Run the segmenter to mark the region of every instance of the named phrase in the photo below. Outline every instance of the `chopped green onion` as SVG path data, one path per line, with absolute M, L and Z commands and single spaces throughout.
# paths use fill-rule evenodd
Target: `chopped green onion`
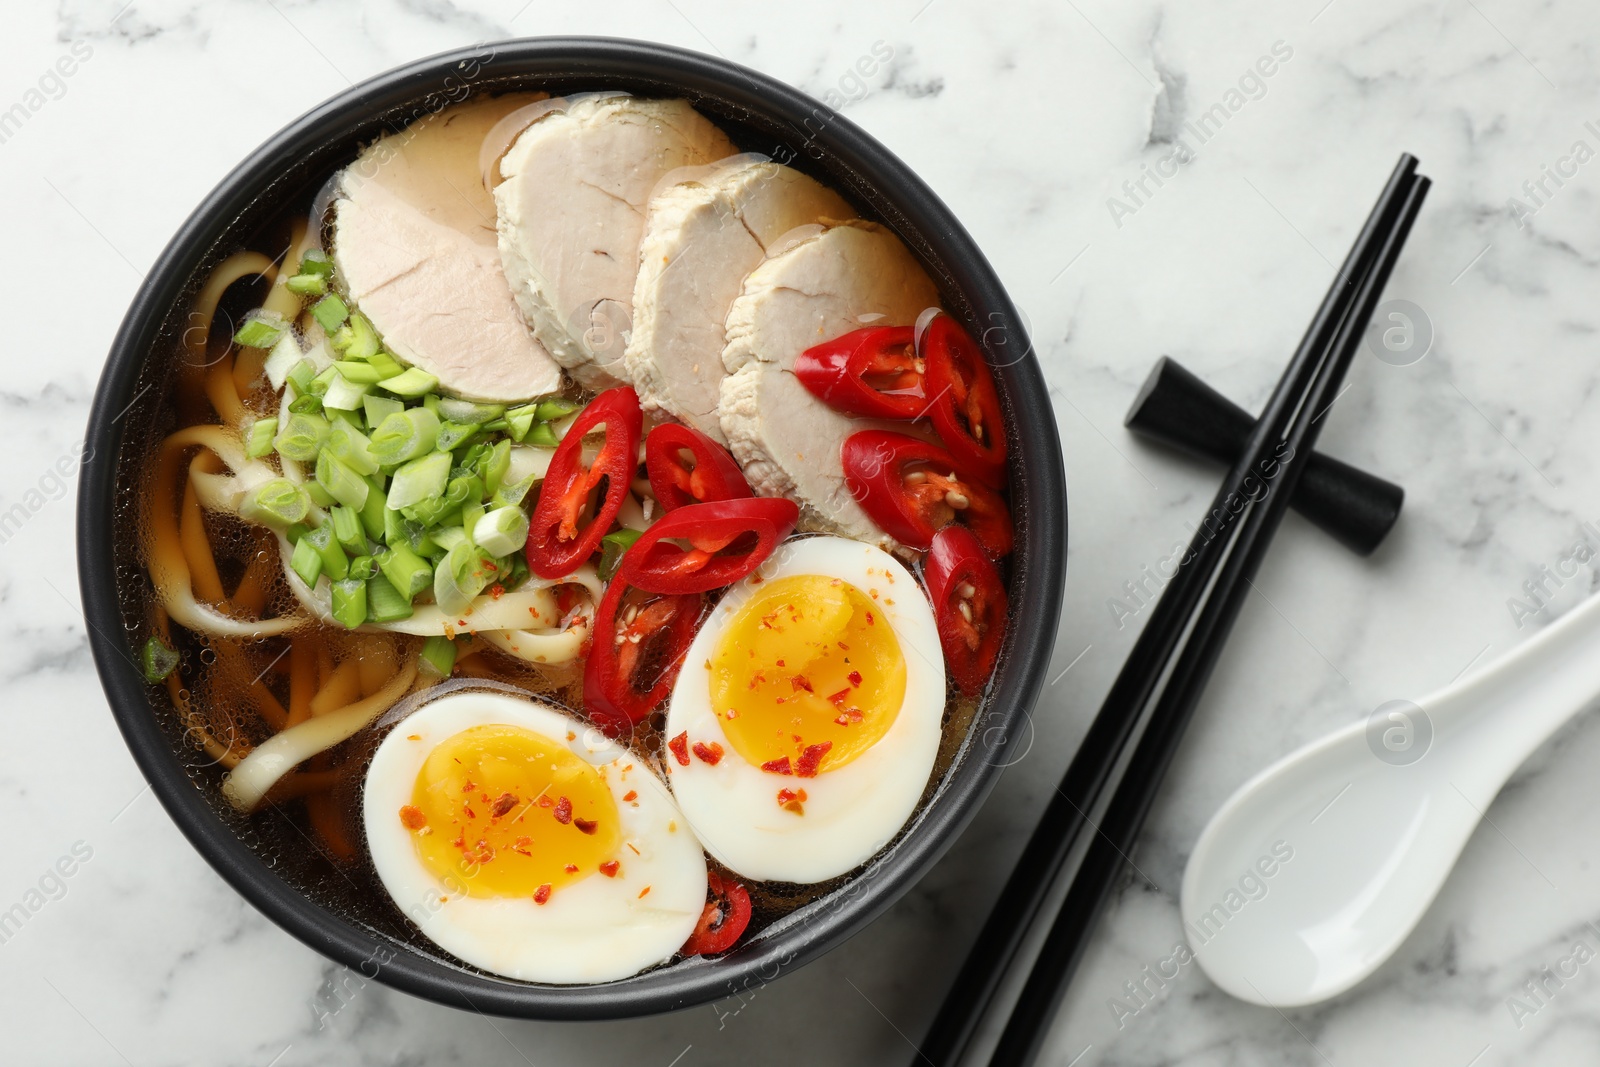
M 489 583 L 498 570 L 493 558 L 482 550 L 464 540 L 451 549 L 434 573 L 434 591 L 436 603 L 443 612 L 451 616 L 463 615 L 472 601 Z
M 403 515 L 399 512 L 388 508 L 385 500 L 383 518 L 384 522 L 382 536 L 375 539 L 390 545 L 398 545 L 404 540 L 405 536 L 404 526 L 405 520 Z
M 345 326 L 338 331 L 330 341 L 334 348 L 338 352 L 347 360 L 366 360 L 379 350 L 379 341 L 371 324 L 364 316 L 358 313 L 351 313 Z
M 467 441 L 477 433 L 479 428 L 477 424 L 464 424 L 446 421 L 440 424 L 435 447 L 442 452 L 452 451 Z
M 382 349 L 380 349 L 368 358 L 368 364 L 374 368 L 379 374 L 379 380 L 395 377 L 403 373 L 406 368 L 390 353 Z
M 356 579 L 343 579 L 332 583 L 332 614 L 335 620 L 351 630 L 361 626 L 367 619 L 367 582 Z
M 389 483 L 389 507 L 398 511 L 425 501 L 433 501 L 443 495 L 450 480 L 450 453 L 429 453 L 395 470 L 395 476 Z
M 481 480 L 457 467 L 452 473 L 443 496 L 419 502 L 404 510 L 407 516 L 430 526 L 446 522 L 449 515 L 469 503 L 475 503 L 481 500 L 483 495 Z M 443 456 L 448 453 L 434 453 Z
M 505 407 L 501 405 L 489 405 L 448 397 L 441 397 L 439 406 L 442 417 L 453 422 L 478 425 L 498 418 L 505 413 Z
M 304 487 L 313 503 L 320 508 L 328 508 L 334 505 L 336 501 L 321 484 L 314 480 L 304 483 Z
M 324 448 L 357 473 L 363 475 L 375 474 L 380 466 L 373 456 L 369 439 L 357 429 L 348 423 L 341 421 L 333 425 Z
M 520 443 L 524 440 L 534 424 L 537 420 L 537 405 L 529 405 L 517 408 L 507 411 L 505 418 L 507 425 L 506 430 L 513 439 Z
M 404 410 L 403 402 L 387 397 L 375 394 L 368 394 L 363 400 L 363 409 L 368 426 L 375 429 L 381 424 L 388 415 L 400 412 Z
M 234 337 L 235 343 L 245 347 L 269 349 L 275 346 L 288 328 L 288 324 L 281 316 L 263 309 L 258 309 L 249 314 Z
M 473 526 L 472 538 L 479 547 L 496 557 L 506 557 L 525 548 L 528 539 L 529 519 L 518 507 L 502 507 L 483 515 Z
M 456 657 L 456 649 L 452 639 L 444 636 L 431 636 L 424 641 L 420 654 L 421 665 L 425 671 L 433 673 L 440 677 L 449 677 L 452 673 Z
M 425 525 L 410 518 L 403 518 L 403 526 L 404 534 L 402 543 L 416 553 L 427 557 L 431 560 L 443 554 L 444 550 L 436 543 Z
M 326 408 L 350 411 L 362 410 L 365 396 L 371 392 L 374 383 L 354 381 L 341 370 L 346 364 L 335 364 L 322 401 Z
M 488 505 L 491 509 L 508 506 L 520 506 L 537 480 L 537 475 L 531 475 L 519 482 L 510 484 L 503 484 L 491 495 Z
M 147 639 L 141 651 L 140 658 L 141 671 L 147 682 L 154 684 L 164 681 L 179 665 L 179 654 L 173 649 L 167 646 L 159 637 L 153 635 Z M 453 660 L 453 646 L 451 651 Z
M 479 503 L 472 503 L 461 508 L 459 519 L 459 525 L 468 538 L 476 543 L 474 532 L 477 522 L 486 514 L 486 509 Z M 505 553 L 493 553 L 498 556 Z
M 363 553 L 355 556 L 351 559 L 349 566 L 349 578 L 364 581 L 371 579 L 379 573 L 379 569 L 373 556 L 365 554 L 363 550 Z
M 366 503 L 360 512 L 361 521 L 367 537 L 373 541 L 384 541 L 387 528 L 387 519 L 386 494 L 382 474 L 367 475 L 369 490 Z
M 321 296 L 327 293 L 328 289 L 327 279 L 324 275 L 312 274 L 298 274 L 290 277 L 286 280 L 285 285 L 290 291 L 302 296 Z
M 455 548 L 459 544 L 470 541 L 468 533 L 462 525 L 457 524 L 441 525 L 430 530 L 430 536 L 436 544 L 448 550 Z
M 334 265 L 330 257 L 324 252 L 319 249 L 310 249 L 303 255 L 298 268 L 298 273 L 319 275 L 325 277 L 331 276 L 334 271 Z
M 276 417 L 254 419 L 251 423 L 247 437 L 247 455 L 251 458 L 262 458 L 274 450 L 274 438 L 277 432 L 278 421 Z
M 410 617 L 414 613 L 411 599 L 401 594 L 384 575 L 380 574 L 370 578 L 367 582 L 368 615 L 371 620 L 378 623 L 392 622 Z
M 520 587 L 530 576 L 530 570 L 528 566 L 525 553 L 519 552 L 513 554 L 510 558 L 510 575 L 502 579 L 501 583 L 507 592 L 512 591 Z
M 306 585 L 314 588 L 322 572 L 323 557 L 309 536 L 302 536 L 296 544 L 291 559 L 291 567 Z
M 557 397 L 539 401 L 536 405 L 536 417 L 541 421 L 555 421 L 566 417 L 581 409 L 583 405 L 576 401 Z
M 359 556 L 366 552 L 367 540 L 357 511 L 342 505 L 331 508 L 331 522 L 334 538 L 351 556 Z
M 597 569 L 602 581 L 609 581 L 615 576 L 623 555 L 642 536 L 638 530 L 620 529 L 606 535 L 601 539 L 602 555 Z
M 376 384 L 380 379 L 380 374 L 377 368 L 368 363 L 351 360 L 346 360 L 336 364 L 339 374 L 350 382 L 358 384 Z
M 319 397 L 325 394 L 331 385 L 340 378 L 336 363 L 330 363 L 316 374 L 306 391 Z
M 396 471 L 391 481 L 387 495 L 387 507 L 398 510 L 410 507 L 422 502 L 439 498 L 445 493 L 449 479 L 451 463 L 449 454 L 435 452 L 407 462 Z
M 385 390 L 397 395 L 415 398 L 430 393 L 438 387 L 439 382 L 436 377 L 416 367 L 412 367 L 394 377 L 383 380 L 379 386 Z
M 321 560 L 321 570 L 333 581 L 344 580 L 348 575 L 348 558 L 341 547 L 333 538 L 332 524 L 325 524 L 307 533 L 301 539 L 300 544 L 308 544 L 318 553 Z
M 409 600 L 430 586 L 432 581 L 432 566 L 404 543 L 395 543 L 377 557 L 379 568 L 390 584 Z
M 296 396 L 288 405 L 288 409 L 291 414 L 298 414 L 321 415 L 324 411 L 322 401 L 320 397 L 311 393 Z
M 293 331 L 285 330 L 283 334 L 273 348 L 264 364 L 263 369 L 274 389 L 282 389 L 292 369 L 304 359 L 304 354 L 294 336 Z
M 525 442 L 533 446 L 552 449 L 559 446 L 560 440 L 550 423 L 545 421 L 539 421 L 534 424 L 525 437 Z
M 440 424 L 437 416 L 426 408 L 416 408 L 395 412 L 385 417 L 372 434 L 370 445 L 373 456 L 382 467 L 393 467 L 434 451 Z
M 339 459 L 326 447 L 317 456 L 315 475 L 316 480 L 334 500 L 358 511 L 364 508 L 371 489 L 366 480 Z
M 485 491 L 491 495 L 499 489 L 509 469 L 511 444 L 509 440 L 502 439 L 489 448 L 479 466 L 479 471 L 484 483 Z
M 306 519 L 310 511 L 311 499 L 301 486 L 282 478 L 274 478 L 247 492 L 240 502 L 239 516 L 246 521 L 267 526 L 277 530 L 283 530 Z
M 309 358 L 303 358 L 287 371 L 285 375 L 285 382 L 294 385 L 297 395 L 304 395 L 309 393 L 312 383 L 318 372 L 315 364 Z
M 348 306 L 335 294 L 330 293 L 313 306 L 311 313 L 327 334 L 332 335 L 344 324 L 349 314 Z

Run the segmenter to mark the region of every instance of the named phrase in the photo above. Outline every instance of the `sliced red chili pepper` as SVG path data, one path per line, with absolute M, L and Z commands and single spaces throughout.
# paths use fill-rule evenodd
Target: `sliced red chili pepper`
M 681 949 L 684 955 L 714 955 L 732 948 L 749 924 L 752 910 L 748 892 L 743 885 L 731 879 L 724 879 L 714 872 L 708 872 L 708 889 L 711 896 L 694 931 Z
M 926 388 L 930 399 L 927 411 L 946 448 L 970 470 L 992 485 L 1003 485 L 1007 445 L 998 393 L 981 349 L 950 315 L 940 312 L 929 321 L 917 346 L 926 363 Z
M 569 575 L 596 551 L 603 536 L 609 530 L 630 489 L 636 463 L 642 417 L 637 394 L 626 385 L 604 392 L 585 407 L 553 455 L 530 520 L 526 554 L 530 570 L 548 580 Z M 604 442 L 591 464 L 583 466 L 583 437 L 603 425 L 605 429 Z M 587 517 L 593 492 L 603 484 L 604 494 Z
M 937 530 L 958 521 L 970 527 L 993 560 L 1011 553 L 1014 535 L 1009 511 L 1002 497 L 948 451 L 930 443 L 893 431 L 869 430 L 853 433 L 842 446 L 841 459 L 847 486 L 874 522 L 887 534 L 913 549 L 926 550 Z
M 652 491 L 662 508 L 669 511 L 692 504 L 750 497 L 753 493 L 737 463 L 726 449 L 704 434 L 690 427 L 672 423 L 664 423 L 654 428 L 646 438 L 646 468 Z M 685 464 L 684 451 L 689 453 L 692 465 Z
M 585 666 L 584 699 L 589 716 L 609 736 L 618 737 L 647 716 L 669 693 L 699 621 L 701 599 L 698 594 L 667 596 L 640 595 L 619 577 L 609 585 L 596 612 L 593 643 Z
M 690 505 L 671 511 L 649 527 L 621 559 L 617 576 L 640 589 L 661 594 L 695 594 L 725 587 L 752 573 L 792 531 L 800 515 L 797 505 L 785 498 L 755 497 Z M 687 542 L 688 548 L 681 547 L 677 541 Z
M 794 372 L 798 380 L 814 395 L 838 411 L 867 417 L 910 421 L 923 416 L 927 405 L 924 379 L 925 361 L 914 349 L 914 329 L 909 326 L 880 326 L 861 328 L 808 349 L 795 358 Z
M 947 526 L 934 534 L 924 573 L 947 666 L 958 689 L 965 695 L 976 696 L 992 673 L 1007 626 L 1008 598 L 999 574 L 974 533 L 960 526 Z

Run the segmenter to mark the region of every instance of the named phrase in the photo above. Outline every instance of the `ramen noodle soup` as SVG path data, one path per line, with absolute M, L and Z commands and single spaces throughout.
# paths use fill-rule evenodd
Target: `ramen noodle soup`
M 157 414 L 123 460 L 133 492 L 119 521 L 136 535 L 120 584 L 143 671 L 174 734 L 193 748 L 192 777 L 265 861 L 321 904 L 437 958 L 514 980 L 563 985 L 614 981 L 689 957 L 723 954 L 847 881 L 900 836 L 953 760 L 992 675 L 1009 616 L 1003 574 L 1013 541 L 999 396 L 981 352 L 900 240 L 815 178 L 738 149 L 727 133 L 681 100 L 518 93 L 467 99 L 362 147 L 317 195 L 295 199 L 195 283 L 177 350 L 154 353 L 147 376 Z

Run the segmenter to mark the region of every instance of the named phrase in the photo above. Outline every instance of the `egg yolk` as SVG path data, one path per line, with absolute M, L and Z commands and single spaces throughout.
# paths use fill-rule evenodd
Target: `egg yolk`
M 525 728 L 508 725 L 477 725 L 454 735 L 435 746 L 418 773 L 410 803 L 398 815 L 409 829 L 421 863 L 447 888 L 475 897 L 533 897 L 542 905 L 552 892 L 592 874 L 616 853 L 622 838 L 617 804 L 601 772 L 563 745 Z
M 898 641 L 881 608 L 855 585 L 827 575 L 795 575 L 768 582 L 729 619 L 710 662 L 710 694 L 713 708 L 730 743 L 745 762 L 779 773 L 812 774 L 844 766 L 875 745 L 891 729 L 905 696 L 906 666 Z

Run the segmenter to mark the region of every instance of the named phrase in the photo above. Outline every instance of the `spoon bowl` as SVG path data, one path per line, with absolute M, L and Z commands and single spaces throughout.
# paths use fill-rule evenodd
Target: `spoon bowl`
M 1184 874 L 1180 911 L 1197 961 L 1218 986 L 1245 1001 L 1278 1007 L 1313 1004 L 1348 990 L 1375 971 L 1402 943 L 1432 903 L 1484 813 L 1504 783 L 1541 743 L 1600 693 L 1600 598 L 1592 598 L 1504 657 L 1416 703 L 1396 701 L 1380 706 L 1372 715 L 1308 745 L 1254 776 L 1225 803 L 1200 835 Z

